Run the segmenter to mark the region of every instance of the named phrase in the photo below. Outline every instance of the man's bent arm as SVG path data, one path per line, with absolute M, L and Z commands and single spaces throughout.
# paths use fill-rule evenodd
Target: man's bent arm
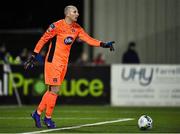
M 40 39 L 36 45 L 34 51 L 35 53 L 39 53 L 43 47 L 49 40 L 49 39 L 53 38 L 56 34 L 56 28 L 54 24 L 51 24 L 49 27 Z

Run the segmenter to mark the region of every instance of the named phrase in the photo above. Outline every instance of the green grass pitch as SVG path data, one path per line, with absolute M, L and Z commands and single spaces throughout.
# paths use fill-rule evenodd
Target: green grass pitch
M 57 105 L 54 112 L 53 119 L 56 123 L 58 129 L 52 129 L 48 132 L 46 127 L 43 124 L 43 128 L 39 129 L 34 126 L 34 122 L 30 116 L 30 114 L 36 106 L 24 106 L 20 107 L 12 106 L 0 106 L 0 133 L 14 133 L 39 132 L 43 132 L 42 130 L 46 130 L 44 132 L 53 133 L 176 133 L 180 132 L 180 107 L 122 107 L 100 106 L 95 106 L 73 105 L 75 106 L 69 105 L 63 105 L 61 106 Z M 146 114 L 150 116 L 153 120 L 153 129 L 144 131 L 138 129 L 137 124 L 137 120 L 142 114 Z M 123 119 L 125 118 L 132 118 L 133 120 L 112 122 L 110 121 L 115 121 L 119 119 Z M 101 122 L 103 124 L 97 124 Z

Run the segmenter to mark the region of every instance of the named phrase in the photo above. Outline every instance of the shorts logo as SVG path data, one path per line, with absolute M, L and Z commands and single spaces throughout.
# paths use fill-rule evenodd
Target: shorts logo
M 57 83 L 55 82 L 57 82 L 57 78 L 53 78 L 53 82 Z
M 67 45 L 71 45 L 73 41 L 73 37 L 69 36 L 64 39 L 64 43 Z

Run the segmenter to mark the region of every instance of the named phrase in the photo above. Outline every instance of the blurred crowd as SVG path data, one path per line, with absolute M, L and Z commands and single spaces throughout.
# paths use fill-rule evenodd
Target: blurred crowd
M 6 46 L 5 44 L 1 44 L 0 47 L 0 64 L 8 63 L 9 64 L 24 64 L 28 58 L 32 55 L 32 50 L 28 50 L 27 48 L 23 48 L 19 54 L 15 56 L 11 54 L 11 52 L 7 50 Z M 77 65 L 105 65 L 106 63 L 105 59 L 105 55 L 102 53 L 97 53 L 93 59 L 90 59 L 87 52 L 83 51 L 80 56 L 77 60 L 70 63 L 70 64 Z M 136 50 L 136 43 L 134 42 L 129 42 L 127 45 L 127 50 L 123 53 L 122 58 L 122 63 L 125 64 L 138 64 L 140 63 L 140 59 L 138 54 Z M 46 51 L 47 51 L 45 47 L 41 52 L 40 55 L 42 56 L 43 60 L 45 59 Z M 41 64 L 44 62 L 40 63 Z
M 30 52 L 27 48 L 23 48 L 19 55 L 16 56 L 12 55 L 10 51 L 8 51 L 5 45 L 6 44 L 2 44 L 0 47 L 0 64 L 8 63 L 9 64 L 16 64 L 16 65 L 20 64 L 24 64 L 24 63 L 27 59 L 32 53 L 33 52 Z
M 80 65 L 105 65 L 106 64 L 104 55 L 102 54 L 104 53 L 98 53 L 91 61 L 89 58 L 87 53 L 86 52 L 82 52 L 81 56 L 79 57 L 75 63 L 75 64 Z
M 10 51 L 8 51 L 5 45 L 6 44 L 2 44 L 0 47 L 0 64 L 5 64 L 5 63 L 18 65 L 23 64 L 25 63 L 28 58 L 32 55 L 32 51 L 27 49 L 28 48 L 23 48 L 21 52 L 17 55 L 16 56 L 12 55 Z M 102 53 L 98 53 L 93 60 L 90 60 L 87 53 L 83 52 L 82 52 L 81 56 L 74 62 L 71 64 L 78 65 L 102 65 L 106 64 L 104 56 Z M 40 54 L 40 55 L 44 58 L 46 54 L 46 50 L 42 50 Z

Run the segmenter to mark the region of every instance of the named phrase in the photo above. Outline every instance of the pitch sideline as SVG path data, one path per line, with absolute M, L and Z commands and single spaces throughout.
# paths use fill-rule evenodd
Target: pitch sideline
M 100 122 L 89 124 L 80 125 L 76 126 L 67 127 L 61 128 L 49 129 L 38 131 L 29 132 L 21 133 L 22 134 L 32 134 L 43 133 L 44 131 L 44 133 L 48 132 L 57 131 L 64 130 L 68 130 L 80 128 L 85 127 L 96 126 L 106 124 L 114 123 L 118 122 L 122 122 L 127 121 L 134 120 L 134 118 L 123 118 L 125 119 L 121 119 L 109 121 Z

